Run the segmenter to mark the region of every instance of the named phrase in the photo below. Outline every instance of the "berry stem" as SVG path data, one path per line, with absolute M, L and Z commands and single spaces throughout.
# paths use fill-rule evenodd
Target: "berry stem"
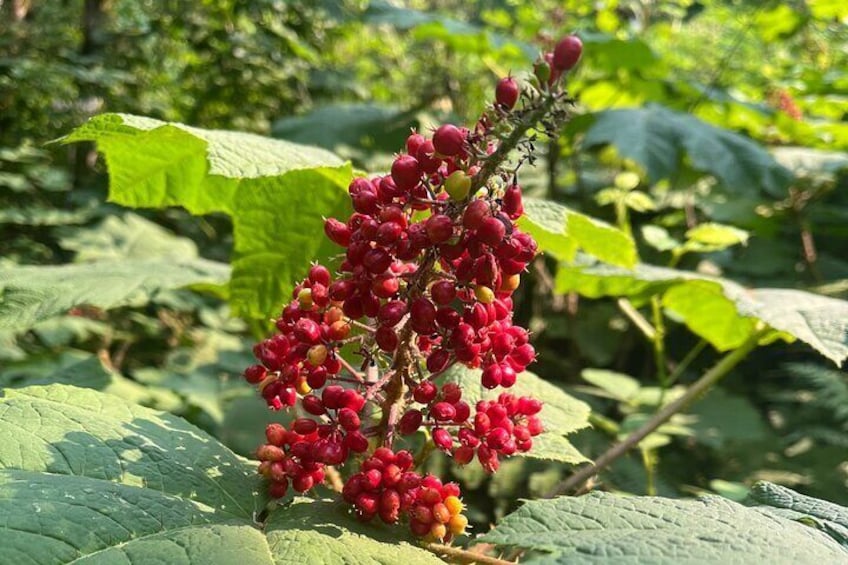
M 366 381 L 362 373 L 358 371 L 348 362 L 340 355 L 338 355 L 338 359 L 341 364 L 347 371 L 351 373 L 358 382 L 363 383 Z
M 371 333 L 376 332 L 376 329 L 371 326 L 349 318 L 346 318 L 347 323 L 360 328 Z

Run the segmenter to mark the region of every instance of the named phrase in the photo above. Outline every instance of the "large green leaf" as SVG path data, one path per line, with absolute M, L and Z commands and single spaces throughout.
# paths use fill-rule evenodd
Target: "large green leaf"
M 716 563 L 842 563 L 848 559 L 848 552 L 827 535 L 801 523 L 776 516 L 764 508 L 750 508 L 720 497 L 710 496 L 695 500 L 682 500 L 651 497 L 630 497 L 594 492 L 582 497 L 566 497 L 528 502 L 480 539 L 485 543 L 521 548 L 535 551 L 526 563 Z
M 230 272 L 229 266 L 216 262 L 195 258 L 175 259 L 177 258 L 110 261 L 54 266 L 25 266 L 0 269 L 0 328 L 20 330 L 28 329 L 41 320 L 66 312 L 73 307 L 84 304 L 106 309 L 122 306 L 143 304 L 160 291 L 202 283 L 225 284 Z
M 848 508 L 823 500 L 804 495 L 785 487 L 764 481 L 760 481 L 752 487 L 748 497 L 748 503 L 770 506 L 773 512 L 787 518 L 800 521 L 808 525 L 812 525 L 828 534 L 848 550 Z
M 848 356 L 848 302 L 794 289 L 749 289 L 729 280 L 685 271 L 639 264 L 631 270 L 600 264 L 583 266 L 562 263 L 557 273 L 556 284 L 558 292 L 575 292 L 594 298 L 605 296 L 628 297 L 638 302 L 652 295 L 661 296 L 663 306 L 682 321 L 694 332 L 722 351 L 739 347 L 750 335 L 758 319 L 782 333 L 782 337 L 790 341 L 797 339 L 806 343 L 839 366 Z
M 695 169 L 712 174 L 733 192 L 748 192 L 759 189 L 775 196 L 782 196 L 792 179 L 792 174 L 782 166 L 766 151 L 754 142 L 736 133 L 710 125 L 690 115 L 673 111 L 658 105 L 650 105 L 645 108 L 607 110 L 596 115 L 595 120 L 586 133 L 584 143 L 586 147 L 608 144 L 614 145 L 620 155 L 635 161 L 645 168 L 651 182 L 672 178 L 679 169 L 685 154 Z
M 263 531 L 254 520 L 265 505 L 253 464 L 237 456 L 207 434 L 173 415 L 134 406 L 118 397 L 63 385 L 6 390 L 0 401 L 0 549 L 1 563 L 205 563 L 209 564 L 354 563 L 440 563 L 434 555 L 405 543 L 390 543 L 392 530 L 357 523 L 343 504 L 299 498 L 274 510 Z
M 626 267 L 633 266 L 637 260 L 636 246 L 632 238 L 622 231 L 601 221 L 579 213 L 552 201 L 529 198 L 524 198 L 525 213 L 519 221 L 520 227 L 535 237 L 542 250 L 560 259 L 570 261 L 574 259 L 579 249 L 605 262 Z
M 354 518 L 346 504 L 338 501 L 296 498 L 292 504 L 273 513 L 266 526 L 267 540 L 277 564 L 337 564 L 366 565 L 375 564 L 390 565 L 401 563 L 412 565 L 423 564 L 436 564 L 444 563 L 433 555 L 404 542 L 397 541 L 400 534 L 397 527 L 393 528 L 361 523 Z
M 198 256 L 197 246 L 191 239 L 177 236 L 159 225 L 133 213 L 127 213 L 122 216 L 109 216 L 95 226 L 86 228 L 66 229 L 61 232 L 60 245 L 65 249 L 76 251 L 75 262 L 129 259 L 192 259 Z
M 326 150 L 244 133 L 202 129 L 125 114 L 105 114 L 94 118 L 64 138 L 63 142 L 94 141 L 105 157 L 110 175 L 110 199 L 120 204 L 135 207 L 183 206 L 193 214 L 228 213 L 233 219 L 235 242 L 231 296 L 236 314 L 256 319 L 266 319 L 281 307 L 295 281 L 302 278 L 311 260 L 326 258 L 339 251 L 322 236 L 323 216 L 345 216 L 349 211 L 349 202 L 344 190 L 352 175 L 350 166 Z
M 0 388 L 19 388 L 36 385 L 44 385 L 60 383 L 97 390 L 121 397 L 126 401 L 171 411 L 178 410 L 180 406 L 179 398 L 169 390 L 140 384 L 105 366 L 100 358 L 92 353 L 71 349 L 64 349 L 58 355 L 41 357 L 32 356 L 24 361 L 8 365 L 0 371 Z
M 589 426 L 590 407 L 585 403 L 575 398 L 530 372 L 520 373 L 515 385 L 506 391 L 517 396 L 529 396 L 542 400 L 544 404 L 540 416 L 546 431 L 534 438 L 532 450 L 520 456 L 577 464 L 588 460 L 564 436 Z M 469 369 L 462 365 L 456 364 L 446 372 L 442 382 L 454 382 L 461 385 L 463 392 L 463 399 L 473 406 L 479 400 L 496 398 L 504 389 L 489 390 L 483 387 L 480 380 L 481 370 Z

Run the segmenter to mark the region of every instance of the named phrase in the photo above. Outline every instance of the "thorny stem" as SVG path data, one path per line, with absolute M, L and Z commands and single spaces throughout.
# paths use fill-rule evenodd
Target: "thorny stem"
M 506 159 L 511 151 L 517 147 L 527 130 L 535 125 L 544 118 L 557 102 L 562 98 L 562 94 L 551 93 L 543 94 L 542 103 L 537 107 L 530 110 L 521 118 L 507 138 L 502 141 L 494 152 L 486 158 L 483 165 L 473 180 L 471 192 L 472 194 L 484 186 L 489 179 Z
M 620 457 L 676 414 L 682 411 L 691 403 L 697 400 L 725 376 L 755 348 L 761 338 L 772 329 L 764 328 L 756 331 L 738 348 L 725 355 L 719 362 L 692 384 L 682 396 L 667 405 L 641 427 L 619 443 L 614 445 L 596 460 L 595 464 L 585 467 L 558 485 L 546 495 L 550 497 L 574 491 L 578 489 L 588 480 Z
M 424 547 L 428 550 L 441 556 L 446 556 L 456 561 L 463 563 L 479 563 L 489 565 L 514 565 L 515 562 L 488 556 L 478 553 L 446 545 L 434 543 L 427 543 Z

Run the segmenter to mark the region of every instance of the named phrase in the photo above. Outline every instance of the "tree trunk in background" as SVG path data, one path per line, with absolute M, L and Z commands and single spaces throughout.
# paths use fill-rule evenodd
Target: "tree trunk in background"
M 83 59 L 93 59 L 100 49 L 100 45 L 97 36 L 105 15 L 103 10 L 104 0 L 84 0 L 83 11 L 80 24 L 82 35 L 82 42 L 80 46 L 80 53 Z M 96 156 L 94 144 L 89 143 L 83 143 L 75 147 L 73 156 L 74 166 L 73 183 L 75 187 L 79 187 L 88 174 Z M 81 81 L 78 86 L 79 98 L 78 103 L 83 108 L 95 108 L 97 92 L 94 86 Z

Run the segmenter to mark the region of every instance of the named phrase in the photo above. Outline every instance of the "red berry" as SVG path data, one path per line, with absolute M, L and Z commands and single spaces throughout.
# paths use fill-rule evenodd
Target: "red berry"
M 265 367 L 261 365 L 252 365 L 245 370 L 244 375 L 246 381 L 251 384 L 257 384 L 265 378 L 267 371 Z
M 423 415 L 419 410 L 411 409 L 406 412 L 401 418 L 399 422 L 399 430 L 402 435 L 409 435 L 416 432 L 419 428 L 423 419 Z
M 310 475 L 300 475 L 302 476 L 295 477 L 292 481 L 292 488 L 297 491 L 302 493 L 307 491 L 311 489 L 314 485 L 314 478 Z
M 526 343 L 516 348 L 512 353 L 510 357 L 520 365 L 525 367 L 530 364 L 535 360 L 535 351 L 532 345 Z
M 493 389 L 499 386 L 502 380 L 502 373 L 501 366 L 497 364 L 492 364 L 485 368 L 481 376 L 481 383 L 484 388 Z
M 456 286 L 454 282 L 445 280 L 441 280 L 433 284 L 430 289 L 431 297 L 436 304 L 444 306 L 450 304 L 456 296 Z
M 285 441 L 286 435 L 287 433 L 285 427 L 277 423 L 271 423 L 266 428 L 266 437 L 269 443 L 276 446 L 282 446 Z
M 524 210 L 522 202 L 522 192 L 520 186 L 516 184 L 512 184 L 505 191 L 503 199 L 503 211 L 512 219 L 516 219 L 522 215 Z
M 512 109 L 515 105 L 518 99 L 520 92 L 518 84 L 513 77 L 505 77 L 498 82 L 496 89 L 496 103 L 507 109 Z
M 325 222 L 324 227 L 325 233 L 329 239 L 338 245 L 345 247 L 349 246 L 351 235 L 351 230 L 347 225 L 333 218 L 328 218 Z
M 553 54 L 553 67 L 561 71 L 567 71 L 574 67 L 580 58 L 582 54 L 583 45 L 581 40 L 576 35 L 570 35 L 562 39 L 556 44 Z
M 372 190 L 366 190 L 351 196 L 351 200 L 355 211 L 364 214 L 372 214 L 376 212 L 378 208 L 380 199 L 376 192 Z
M 471 410 L 467 402 L 461 401 L 454 404 L 455 410 L 455 415 L 453 419 L 454 423 L 463 423 L 469 419 Z
M 316 322 L 308 318 L 302 318 L 295 324 L 294 331 L 295 336 L 300 342 L 311 344 L 317 343 L 321 337 L 321 328 Z
M 449 421 L 453 420 L 456 414 L 456 410 L 454 406 L 447 402 L 438 402 L 432 407 L 430 411 L 433 418 L 439 421 Z
M 435 149 L 439 154 L 447 156 L 454 156 L 458 154 L 462 151 L 465 136 L 461 130 L 455 126 L 450 124 L 445 124 L 437 129 L 433 136 L 433 144 Z
M 375 333 L 375 340 L 380 349 L 387 352 L 391 352 L 398 348 L 399 340 L 396 332 L 391 327 L 385 326 L 380 326 Z
M 331 277 L 330 271 L 325 267 L 319 264 L 314 264 L 309 271 L 309 279 L 313 284 L 316 283 L 320 284 L 326 287 L 329 286 Z
M 485 219 L 491 215 L 490 205 L 484 200 L 479 199 L 475 200 L 472 200 L 466 208 L 463 217 L 463 226 L 468 229 L 478 229 L 482 224 Z
M 269 488 L 269 495 L 274 498 L 280 498 L 286 495 L 289 484 L 287 480 L 285 481 L 276 481 L 272 482 Z M 429 525 L 428 530 L 429 532 Z
M 416 158 L 409 155 L 401 155 L 394 160 L 391 169 L 391 176 L 397 187 L 403 191 L 408 192 L 420 182 L 421 173 L 419 164 Z
M 385 250 L 379 247 L 368 250 L 363 256 L 362 263 L 368 271 L 374 274 L 383 274 L 389 267 L 393 260 L 390 254 Z
M 413 301 L 410 307 L 410 317 L 413 330 L 420 334 L 432 334 L 435 330 L 435 323 L 436 309 L 431 301 L 423 297 L 419 297 Z
M 344 443 L 345 447 L 356 453 L 364 453 L 368 448 L 368 440 L 360 431 L 352 431 L 345 435 Z
M 473 459 L 475 451 L 474 448 L 467 446 L 463 445 L 455 449 L 453 454 L 455 462 L 460 465 L 464 465 L 468 463 Z
M 406 313 L 407 309 L 405 302 L 398 300 L 394 300 L 383 305 L 378 312 L 377 319 L 383 326 L 392 327 L 396 325 L 403 317 Z
M 446 368 L 450 360 L 450 352 L 444 349 L 437 349 L 428 356 L 426 363 L 427 370 L 431 373 L 440 373 Z
M 483 219 L 477 230 L 476 235 L 480 241 L 491 246 L 498 246 L 503 240 L 506 233 L 506 228 L 504 224 L 500 219 L 493 217 L 488 217 Z
M 509 388 L 513 386 L 517 379 L 517 375 L 515 370 L 508 364 L 501 365 L 501 386 L 505 388 Z
M 341 397 L 340 406 L 352 409 L 356 412 L 361 411 L 366 402 L 364 396 L 357 391 L 352 389 L 345 389 Z
M 435 155 L 435 148 L 432 141 L 426 140 L 419 148 L 416 155 L 420 167 L 422 171 L 428 174 L 432 174 L 438 170 L 442 163 L 442 160 Z
M 422 381 L 413 391 L 413 397 L 415 401 L 424 404 L 428 404 L 435 398 L 438 391 L 436 385 L 429 381 Z
M 432 436 L 434 444 L 439 448 L 446 451 L 449 451 L 452 445 L 452 438 L 450 434 L 446 429 L 442 428 L 434 428 L 432 431 Z M 441 495 L 438 496 L 441 498 Z
M 357 413 L 349 408 L 342 408 L 338 413 L 338 422 L 346 431 L 354 431 L 360 429 L 361 422 Z
M 335 385 L 329 385 L 322 392 L 322 397 L 321 397 L 323 404 L 326 408 L 335 409 L 342 407 L 342 396 L 344 392 L 343 386 Z
M 455 328 L 461 320 L 459 313 L 449 307 L 442 307 L 437 310 L 436 317 L 436 322 L 441 328 L 448 329 Z
M 312 395 L 308 395 L 302 399 L 301 403 L 305 411 L 313 415 L 322 415 L 326 413 L 324 405 L 320 398 L 316 396 Z
M 443 243 L 451 238 L 453 234 L 453 222 L 447 215 L 441 214 L 436 214 L 427 219 L 425 226 L 428 237 L 433 244 Z
M 395 295 L 399 289 L 399 282 L 398 278 L 390 274 L 386 274 L 378 277 L 372 281 L 371 290 L 373 294 L 380 298 L 389 298 Z
M 417 154 L 419 148 L 427 141 L 425 137 L 417 132 L 414 132 L 410 135 L 409 135 L 406 141 L 406 149 L 408 154 L 414 156 Z

